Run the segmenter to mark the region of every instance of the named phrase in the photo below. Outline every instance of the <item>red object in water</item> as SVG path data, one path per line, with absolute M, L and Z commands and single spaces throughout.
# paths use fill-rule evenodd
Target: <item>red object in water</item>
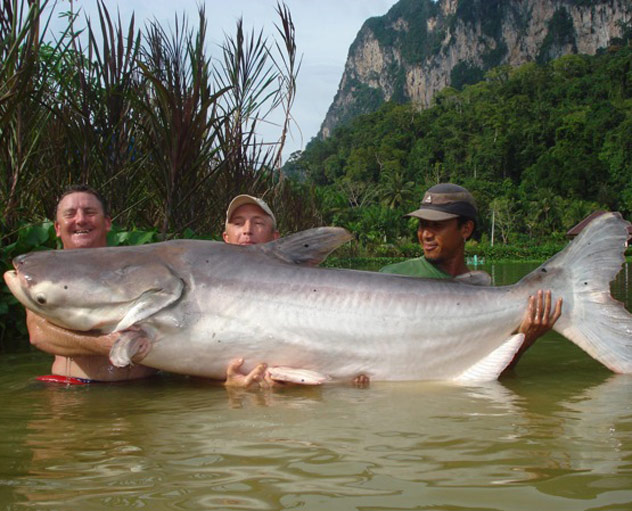
M 48 383 L 55 383 L 69 385 L 86 385 L 94 382 L 94 380 L 87 379 L 74 377 L 70 377 L 58 375 L 44 375 L 36 378 L 36 380 Z

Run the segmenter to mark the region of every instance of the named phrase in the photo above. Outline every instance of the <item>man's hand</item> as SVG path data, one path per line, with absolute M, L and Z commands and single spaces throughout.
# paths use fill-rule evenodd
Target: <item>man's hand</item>
M 149 353 L 151 351 L 152 345 L 151 341 L 145 337 L 141 337 L 141 342 L 139 346 L 139 350 L 132 358 L 132 362 L 135 364 L 140 364 L 141 362 Z
M 257 385 L 263 388 L 268 388 L 276 384 L 269 376 L 267 373 L 267 364 L 263 363 L 258 364 L 254 369 L 247 374 L 243 374 L 240 370 L 244 362 L 243 357 L 232 361 L 227 367 L 226 378 L 224 385 L 228 387 L 239 388 L 247 388 L 253 385 Z
M 513 368 L 527 349 L 531 347 L 536 340 L 550 330 L 554 325 L 561 315 L 563 299 L 559 297 L 551 314 L 552 303 L 550 290 L 543 292 L 543 290 L 538 290 L 536 296 L 529 296 L 528 306 L 521 324 L 518 329 L 518 333 L 523 333 L 525 336 L 524 342 L 509 365 L 507 369 Z
M 137 347 L 137 351 L 133 356 L 131 360 L 133 364 L 139 364 L 150 352 L 152 348 L 152 344 L 150 340 L 146 335 L 145 331 L 141 327 L 133 326 L 122 332 L 113 332 L 104 337 L 111 338 L 115 341 L 119 338 L 121 334 L 132 332 L 132 334 L 126 334 L 132 336 Z
M 370 379 L 367 375 L 363 374 L 359 374 L 359 375 L 355 377 L 352 381 L 352 384 L 356 387 L 360 388 L 364 388 L 368 387 L 370 383 Z
M 230 388 L 248 388 L 257 384 L 260 388 L 267 389 L 295 384 L 302 385 L 319 385 L 331 379 L 327 376 L 310 370 L 303 370 L 286 367 L 276 366 L 269 370 L 266 363 L 260 363 L 251 371 L 247 375 L 240 371 L 245 359 L 241 358 L 232 361 L 228 366 L 226 372 L 226 378 L 224 385 Z M 353 385 L 361 388 L 368 387 L 371 378 L 364 374 L 359 374 L 352 381 Z
M 525 344 L 531 345 L 538 338 L 550 330 L 561 315 L 562 305 L 562 298 L 557 300 L 553 313 L 551 315 L 551 290 L 544 292 L 540 289 L 535 296 L 530 296 L 526 313 L 520 326 L 517 332 L 525 334 Z

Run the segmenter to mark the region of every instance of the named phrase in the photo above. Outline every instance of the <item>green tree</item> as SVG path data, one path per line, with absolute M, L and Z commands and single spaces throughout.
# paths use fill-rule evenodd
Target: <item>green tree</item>
M 398 162 L 385 162 L 380 175 L 380 183 L 378 187 L 378 194 L 380 202 L 389 209 L 396 209 L 408 203 L 414 198 L 416 189 L 413 181 L 408 179 L 404 169 L 400 166 Z
M 506 197 L 500 197 L 493 199 L 489 206 L 492 213 L 492 222 L 495 232 L 499 233 L 503 243 L 508 244 L 510 235 L 514 230 L 516 226 L 516 214 L 514 210 L 514 206 L 512 201 Z

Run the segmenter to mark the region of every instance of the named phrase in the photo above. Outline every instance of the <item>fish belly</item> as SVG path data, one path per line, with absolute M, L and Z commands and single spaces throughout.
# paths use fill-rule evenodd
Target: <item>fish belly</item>
M 185 327 L 165 332 L 156 341 L 146 363 L 165 370 L 214 378 L 224 378 L 227 363 L 237 358 L 245 358 L 244 371 L 263 361 L 270 366 L 286 366 L 317 371 L 336 379 L 347 379 L 364 373 L 375 380 L 453 379 L 502 345 L 519 322 L 526 301 L 500 288 L 476 288 L 464 285 L 447 285 L 437 281 L 421 283 L 403 279 L 391 287 L 378 287 L 371 283 L 346 282 L 342 279 L 317 283 L 312 279 L 302 285 L 295 282 L 290 286 L 270 282 L 254 286 L 247 278 L 243 285 L 227 284 L 214 287 L 189 307 L 191 319 Z

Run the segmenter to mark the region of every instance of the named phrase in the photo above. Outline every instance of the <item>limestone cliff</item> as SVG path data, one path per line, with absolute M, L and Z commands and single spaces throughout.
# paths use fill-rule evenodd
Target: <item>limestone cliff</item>
M 632 0 L 437 0 L 400 0 L 385 16 L 368 19 L 363 25 L 351 47 L 338 91 L 322 125 L 320 135 L 327 138 L 335 127 L 357 115 L 374 111 L 382 102 L 390 100 L 401 102 L 410 101 L 422 108 L 429 106 L 435 93 L 447 86 L 458 88 L 482 80 L 488 69 L 501 65 L 517 66 L 529 61 L 545 62 L 568 53 L 593 54 L 620 38 L 625 30 L 629 33 L 632 22 Z

